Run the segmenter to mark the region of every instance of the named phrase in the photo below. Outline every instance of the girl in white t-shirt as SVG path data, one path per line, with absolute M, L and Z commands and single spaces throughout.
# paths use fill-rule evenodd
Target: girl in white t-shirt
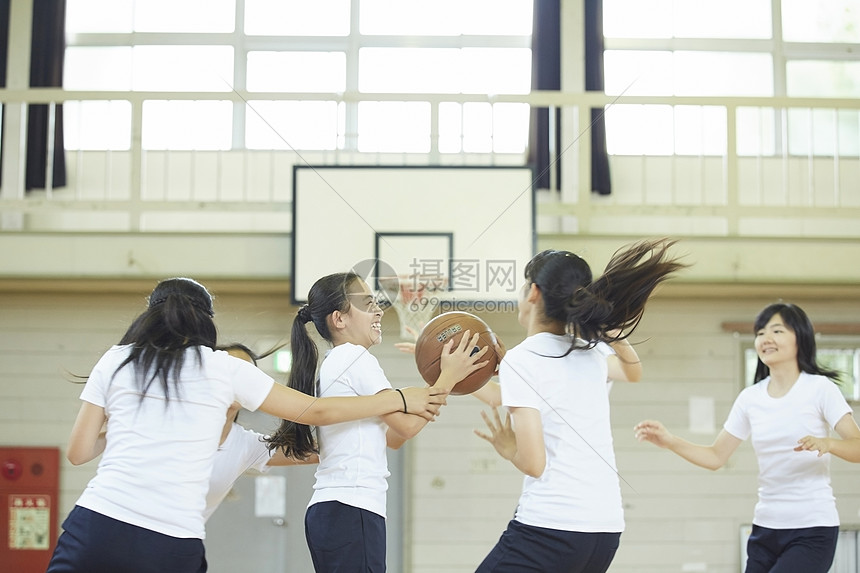
M 303 459 L 285 456 L 282 451 L 271 451 L 265 442 L 266 436 L 258 432 L 243 427 L 237 421 L 241 405 L 235 401 L 228 410 L 211 475 L 204 513 L 204 519 L 208 520 L 232 489 L 235 482 L 241 475 L 252 469 L 262 473 L 266 472 L 272 467 L 301 465 L 318 463 L 318 454 L 313 454 Z M 243 344 L 235 343 L 218 348 L 231 355 L 257 365 L 258 360 L 274 352 L 278 347 L 259 355 Z
M 413 416 L 404 403 L 403 411 L 353 422 L 337 424 L 318 429 L 319 461 L 314 492 L 305 516 L 306 537 L 316 572 L 360 573 L 385 571 L 385 526 L 387 479 L 388 475 L 386 447 L 398 448 L 426 425 L 426 419 Z M 367 284 L 355 273 L 339 273 L 321 278 L 309 289 L 308 304 L 299 310 L 291 332 L 292 368 L 288 385 L 307 393 L 328 396 L 399 395 L 400 389 L 393 390 L 378 362 L 368 349 L 382 341 L 381 321 L 383 312 Z M 481 361 L 487 347 L 470 356 L 479 335 L 468 337 L 465 332 L 457 348 L 450 342 L 444 346 L 441 361 L 441 374 L 434 387 L 448 389 L 487 362 Z M 300 458 L 316 449 L 311 429 L 306 425 L 284 422 L 270 440 L 270 446 Z M 320 367 L 319 380 L 315 385 L 315 371 L 318 359 L 317 346 L 307 333 L 307 322 L 312 322 L 320 336 L 332 345 Z
M 748 539 L 746 573 L 827 573 L 834 557 L 840 521 L 830 483 L 830 453 L 855 463 L 860 461 L 860 432 L 852 411 L 835 382 L 838 373 L 817 365 L 814 329 L 807 315 L 796 305 L 776 302 L 760 312 L 754 323 L 755 344 L 758 360 L 754 383 L 739 394 L 721 431 L 710 446 L 694 444 L 673 435 L 659 421 L 647 420 L 635 426 L 636 437 L 672 451 L 694 464 L 714 471 L 723 466 L 744 439 L 751 438 L 759 468 L 758 502 L 755 508 L 752 533 Z M 841 438 L 828 437 L 833 428 Z
M 667 256 L 672 240 L 640 242 L 616 253 L 601 276 L 594 281 L 588 264 L 572 252 L 551 250 L 538 253 L 525 267 L 526 284 L 520 294 L 518 320 L 528 330 L 525 341 L 506 352 L 499 368 L 499 385 L 486 385 L 475 396 L 492 405 L 500 403 L 508 409 L 503 422 L 495 408 L 493 419 L 482 413 L 490 433 L 475 432 L 526 475 L 514 518 L 476 572 L 602 573 L 607 570 L 616 552 L 624 525 L 621 495 L 611 436 L 608 379 L 637 382 L 641 371 L 637 354 L 625 340 L 639 322 L 653 288 L 684 265 Z
M 281 418 L 321 425 L 382 415 L 402 410 L 405 403 L 411 411 L 432 419 L 445 399 L 444 389 L 405 389 L 402 396 L 382 394 L 366 397 L 316 399 L 274 383 L 273 379 L 246 361 L 215 350 L 216 334 L 212 296 L 202 285 L 186 277 L 162 280 L 151 293 L 146 310 L 134 321 L 118 344 L 107 351 L 93 368 L 81 394 L 82 403 L 68 442 L 67 457 L 75 466 L 101 456 L 96 475 L 90 482 L 65 521 L 47 572 L 54 573 L 116 573 L 126 571 L 138 573 L 200 573 L 207 570 L 203 547 L 205 498 L 228 407 L 235 402 L 250 410 L 260 409 Z

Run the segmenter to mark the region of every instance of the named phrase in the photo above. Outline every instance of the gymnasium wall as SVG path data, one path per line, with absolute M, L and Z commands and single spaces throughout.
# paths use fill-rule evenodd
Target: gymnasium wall
M 751 321 L 758 310 L 781 296 L 803 305 L 815 322 L 859 322 L 860 308 L 857 297 L 827 289 L 774 288 L 765 293 L 727 289 L 690 296 L 683 288 L 667 285 L 651 302 L 634 340 L 644 364 L 644 380 L 638 384 L 615 384 L 611 392 L 613 427 L 628 526 L 611 572 L 661 573 L 675 571 L 737 572 L 739 568 L 739 527 L 751 520 L 756 491 L 756 463 L 748 443 L 743 444 L 726 467 L 716 472 L 700 469 L 648 444 L 637 444 L 631 430 L 640 419 L 656 417 L 689 439 L 708 443 L 715 434 L 689 431 L 689 398 L 712 397 L 716 429 L 721 425 L 740 386 L 741 337 L 721 329 L 722 322 Z M 151 281 L 88 282 L 62 281 L 52 285 L 35 282 L 27 286 L 0 282 L 0 441 L 5 444 L 60 447 L 62 453 L 78 406 L 80 387 L 68 381 L 68 373 L 85 374 L 106 347 L 115 342 L 142 307 Z M 440 418 L 406 446 L 405 500 L 390 499 L 389 504 L 403 502 L 406 515 L 405 567 L 390 562 L 391 573 L 470 573 L 494 543 L 513 513 L 522 477 L 471 431 L 482 425 L 476 398 L 454 396 Z M 284 289 L 213 281 L 218 325 L 222 340 L 240 340 L 260 349 L 287 336 L 293 312 Z M 843 525 L 860 523 L 860 482 L 857 467 L 834 459 L 833 480 Z M 412 359 L 393 348 L 398 326 L 393 310 L 385 315 L 386 343 L 374 350 L 395 386 L 417 382 Z M 69 511 L 97 465 L 93 462 L 76 468 L 63 460 L 59 520 Z M 513 315 L 483 315 L 510 346 L 524 336 Z M 211 563 L 212 573 L 218 573 L 218 563 Z M 594 259 L 594 268 L 606 262 Z

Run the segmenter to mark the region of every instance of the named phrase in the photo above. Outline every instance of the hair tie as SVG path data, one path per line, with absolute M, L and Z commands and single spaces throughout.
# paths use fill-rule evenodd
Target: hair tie
M 210 318 L 214 317 L 214 311 L 212 307 L 194 298 L 187 295 L 180 295 L 190 303 L 194 307 L 206 313 Z M 149 301 L 148 309 L 149 307 L 151 309 L 156 306 L 165 303 L 170 295 L 167 295 L 160 298 Z
M 306 323 L 311 321 L 312 319 L 311 313 L 308 304 L 304 304 L 299 310 L 297 314 L 297 318 L 303 322 L 301 323 Z

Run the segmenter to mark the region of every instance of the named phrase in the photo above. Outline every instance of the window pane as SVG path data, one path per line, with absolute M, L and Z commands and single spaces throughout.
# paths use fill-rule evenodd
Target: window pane
M 229 46 L 134 46 L 133 51 L 133 89 L 137 91 L 228 91 L 232 90 L 233 64 L 233 48 Z
M 860 157 L 860 110 L 849 110 L 839 110 L 837 114 L 838 130 L 838 148 L 839 154 L 843 156 Z
M 805 60 L 803 61 L 787 61 L 786 68 L 787 95 L 793 97 L 836 97 L 853 98 L 860 97 L 860 61 L 823 61 Z
M 462 127 L 463 121 L 462 114 L 463 112 L 461 103 L 444 102 L 439 105 L 439 111 L 438 115 L 439 119 L 439 137 L 438 146 L 440 153 L 459 153 L 462 149 Z
M 463 150 L 468 153 L 491 153 L 493 144 L 492 137 L 492 110 L 490 104 L 469 102 L 464 104 L 463 127 Z
M 360 102 L 358 120 L 358 151 L 363 152 L 405 152 L 426 153 L 430 151 L 430 104 L 425 102 Z
M 776 116 L 774 108 L 755 108 L 743 107 L 736 110 L 736 145 L 737 153 L 742 156 L 769 156 L 776 153 Z
M 858 142 L 858 110 L 814 109 L 788 109 L 788 131 L 789 153 L 795 155 L 802 155 L 833 156 L 837 155 L 857 157 L 860 146 Z
M 672 155 L 674 150 L 674 123 L 672 107 L 663 105 L 644 105 L 616 104 L 606 108 L 607 149 L 610 154 L 625 155 Z
M 772 56 L 768 53 L 732 53 L 679 51 L 674 54 L 674 73 L 675 95 L 744 96 L 773 96 L 773 83 Z
M 510 103 L 499 103 L 493 105 L 493 152 L 498 153 L 525 153 L 527 145 L 530 107 L 526 104 Z
M 463 72 L 463 84 L 460 90 L 462 93 L 477 94 L 526 94 L 530 92 L 531 70 L 531 50 L 524 49 L 467 48 L 462 50 Z
M 66 9 L 66 34 L 89 33 L 128 33 L 133 31 L 134 11 L 134 0 L 67 0 Z
M 359 90 L 366 93 L 400 92 L 405 93 L 452 93 L 523 94 L 530 92 L 531 52 L 527 49 L 482 48 L 455 49 L 439 48 L 364 48 L 359 53 Z
M 247 89 L 251 91 L 278 92 L 344 92 L 346 83 L 346 55 L 342 52 L 260 52 L 248 53 L 247 78 Z
M 233 32 L 235 27 L 235 0 L 139 0 L 134 3 L 135 12 L 134 21 L 134 31 L 139 32 L 145 32 L 226 33 Z
M 223 150 L 230 149 L 232 144 L 232 102 L 226 101 L 145 101 L 143 107 L 142 146 L 146 149 L 171 150 Z
M 279 0 L 245 0 L 245 33 L 250 35 L 317 36 L 347 36 L 350 31 L 350 0 L 316 0 L 309 2 L 303 2 Z
M 741 38 L 766 39 L 772 37 L 771 12 L 771 0 L 697 0 L 674 2 L 674 37 L 683 38 Z
M 605 37 L 634 38 L 770 38 L 772 34 L 770 0 L 705 0 L 687 1 L 657 0 L 604 0 L 603 7 L 604 33 Z
M 817 2 L 806 0 L 782 0 L 782 16 L 783 36 L 785 41 L 798 42 L 835 42 L 856 43 L 860 42 L 860 0 L 829 0 Z
M 253 149 L 333 150 L 338 148 L 339 126 L 343 124 L 342 120 L 343 106 L 331 101 L 252 101 L 246 107 L 246 148 Z
M 858 377 L 858 373 L 855 370 L 855 366 L 858 362 L 857 358 L 858 350 L 851 348 L 820 348 L 817 353 L 817 357 L 821 365 L 827 368 L 835 370 L 841 375 L 837 382 L 845 398 L 849 400 L 855 400 L 860 398 L 860 394 L 856 386 Z
M 63 104 L 65 149 L 100 150 L 130 150 L 131 132 L 131 104 L 127 101 L 68 101 Z
M 742 95 L 768 96 L 773 94 L 771 54 L 759 53 L 695 52 L 689 51 L 667 52 L 624 50 L 607 50 L 605 56 L 606 94 L 611 95 L 701 95 L 705 96 Z
M 483 153 L 524 153 L 527 146 L 530 107 L 526 104 L 510 103 L 489 104 L 481 103 L 470 103 L 462 104 L 447 102 L 439 105 L 439 140 L 438 145 L 440 153 L 478 152 Z
M 459 93 L 462 87 L 460 59 L 461 53 L 459 49 L 428 49 L 414 48 L 400 49 L 366 48 L 359 51 L 359 91 L 369 93 L 399 92 L 404 93 Z
M 610 95 L 673 95 L 673 52 L 642 51 L 628 50 L 607 50 L 604 55 L 605 73 L 605 94 Z
M 680 105 L 674 107 L 675 133 L 675 153 L 679 155 L 700 155 L 723 156 L 727 154 L 727 131 L 726 126 L 727 116 L 725 108 L 710 106 L 692 106 Z
M 673 0 L 603 0 L 603 11 L 604 35 L 608 37 L 643 38 L 672 38 Z
M 65 89 L 74 90 L 106 90 L 129 91 L 132 85 L 132 47 L 69 47 L 65 52 L 63 85 Z
M 470 0 L 466 2 L 459 0 L 438 0 L 431 2 L 420 0 L 360 0 L 360 34 L 373 35 L 427 35 L 446 36 L 469 35 L 530 35 L 532 31 L 532 0 Z

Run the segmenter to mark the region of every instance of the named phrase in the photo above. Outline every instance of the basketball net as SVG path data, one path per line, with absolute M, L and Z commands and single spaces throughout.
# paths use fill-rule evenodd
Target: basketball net
M 405 340 L 414 341 L 423 327 L 433 316 L 439 305 L 440 297 L 444 296 L 448 289 L 447 277 L 438 275 L 402 275 L 390 277 L 378 277 L 378 283 L 391 305 L 396 311 L 400 324 L 400 337 Z

